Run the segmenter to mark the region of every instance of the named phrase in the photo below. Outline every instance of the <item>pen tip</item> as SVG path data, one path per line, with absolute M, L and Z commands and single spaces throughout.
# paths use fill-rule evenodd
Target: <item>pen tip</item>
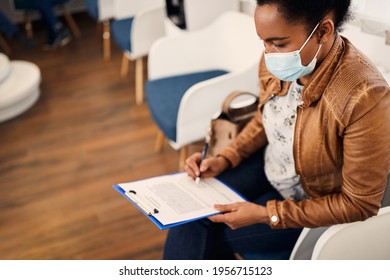
M 200 181 L 200 177 L 196 177 L 195 181 L 196 185 L 198 185 Z

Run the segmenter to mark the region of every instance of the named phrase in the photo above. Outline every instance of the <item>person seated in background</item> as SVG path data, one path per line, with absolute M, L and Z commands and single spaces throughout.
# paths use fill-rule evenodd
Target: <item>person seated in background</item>
M 40 13 L 47 27 L 47 41 L 43 49 L 47 51 L 53 50 L 61 46 L 65 46 L 70 42 L 72 38 L 70 32 L 57 17 L 54 10 L 54 5 L 52 0 L 33 0 L 36 8 Z
M 168 233 L 164 251 L 164 259 L 234 259 L 234 253 L 255 253 L 266 259 L 288 259 L 303 227 L 315 228 L 364 220 L 378 213 L 385 190 L 390 160 L 390 88 L 375 66 L 345 38 L 339 35 L 343 25 L 350 18 L 351 0 L 258 0 L 255 12 L 255 25 L 258 35 L 266 48 L 259 65 L 260 103 L 258 112 L 232 143 L 222 151 L 220 155 L 201 160 L 201 153 L 192 154 L 186 161 L 185 169 L 192 178 L 217 176 L 246 197 L 250 202 L 214 206 L 222 213 L 197 222 L 193 222 L 173 228 Z
M 9 39 L 15 39 L 24 46 L 27 47 L 31 47 L 34 45 L 34 41 L 27 38 L 26 37 L 20 30 L 17 25 L 15 25 L 1 10 L 0 12 L 0 33 L 4 35 Z

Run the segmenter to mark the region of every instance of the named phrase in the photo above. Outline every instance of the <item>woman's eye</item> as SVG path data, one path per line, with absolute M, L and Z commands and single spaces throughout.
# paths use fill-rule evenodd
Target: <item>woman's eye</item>
M 274 42 L 274 46 L 278 48 L 282 48 L 286 46 L 286 44 L 275 44 Z

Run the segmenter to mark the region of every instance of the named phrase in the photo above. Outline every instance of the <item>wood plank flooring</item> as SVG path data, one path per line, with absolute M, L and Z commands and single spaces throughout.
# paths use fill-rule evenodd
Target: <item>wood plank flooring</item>
M 117 183 L 135 180 L 178 171 L 178 153 L 167 145 L 162 153 L 154 152 L 154 142 L 157 129 L 151 118 L 146 104 L 139 106 L 135 105 L 134 90 L 134 64 L 131 64 L 129 77 L 122 79 L 120 75 L 121 51 L 112 43 L 112 61 L 105 62 L 102 58 L 102 47 L 96 23 L 84 13 L 74 15 L 82 33 L 82 38 L 73 40 L 69 45 L 51 52 L 42 51 L 45 35 L 45 27 L 39 22 L 34 22 L 35 35 L 38 45 L 29 50 L 15 42 L 10 42 L 13 60 L 20 59 L 36 63 L 42 71 L 41 96 L 37 104 L 21 116 L 0 124 L 0 259 L 161 259 L 166 232 L 158 229 L 111 187 Z

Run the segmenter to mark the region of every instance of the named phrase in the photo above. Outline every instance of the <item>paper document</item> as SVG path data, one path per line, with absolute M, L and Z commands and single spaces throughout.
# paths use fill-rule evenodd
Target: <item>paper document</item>
M 219 212 L 213 208 L 215 204 L 227 204 L 246 200 L 239 194 L 222 182 L 214 178 L 208 178 L 200 180 L 199 184 L 195 184 L 195 181 L 185 173 L 176 173 L 178 174 L 167 175 L 134 182 L 120 184 L 114 187 L 127 198 L 162 229 L 174 226 L 180 223 L 187 222 L 209 216 Z

